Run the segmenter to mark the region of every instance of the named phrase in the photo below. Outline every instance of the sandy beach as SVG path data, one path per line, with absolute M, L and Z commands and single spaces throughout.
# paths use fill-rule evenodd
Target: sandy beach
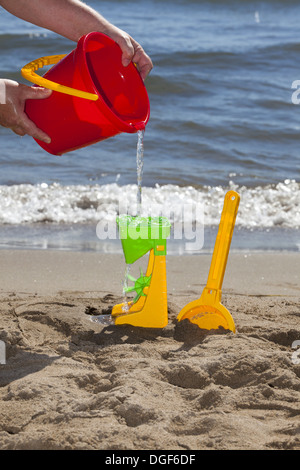
M 0 449 L 82 450 L 235 450 L 239 449 L 300 450 L 300 355 L 293 347 L 300 338 L 300 253 L 230 253 L 223 285 L 222 302 L 232 314 L 236 325 L 237 333 L 214 332 L 209 334 L 175 319 L 183 306 L 199 297 L 206 282 L 211 255 L 167 256 L 167 276 L 169 324 L 160 330 L 100 324 L 91 321 L 91 312 L 108 315 L 115 304 L 123 300 L 124 258 L 120 255 L 74 252 L 3 250 L 0 254 L 1 262 L 0 285 L 1 309 L 0 338 L 6 345 L 6 363 L 0 365 Z

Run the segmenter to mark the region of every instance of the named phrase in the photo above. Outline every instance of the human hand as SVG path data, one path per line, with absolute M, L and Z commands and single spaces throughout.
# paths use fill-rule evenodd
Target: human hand
M 150 57 L 146 54 L 141 45 L 125 32 L 124 31 L 109 23 L 106 27 L 102 32 L 112 38 L 120 47 L 122 51 L 122 60 L 123 66 L 128 66 L 131 61 L 135 63 L 140 73 L 142 79 L 144 80 L 149 73 L 153 67 Z
M 26 134 L 34 138 L 42 141 L 46 143 L 52 142 L 49 136 L 35 125 L 34 122 L 29 119 L 24 110 L 26 99 L 43 99 L 49 97 L 51 93 L 51 90 L 38 87 L 30 87 L 16 82 L 12 80 L 4 79 L 0 79 L 0 124 L 4 127 L 9 128 L 18 135 L 23 136 Z

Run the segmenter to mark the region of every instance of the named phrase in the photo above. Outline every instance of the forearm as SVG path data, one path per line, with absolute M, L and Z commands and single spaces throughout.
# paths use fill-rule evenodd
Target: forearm
M 101 32 L 112 38 L 120 47 L 122 51 L 122 62 L 125 67 L 132 61 L 136 63 L 138 69 L 143 79 L 147 76 L 153 66 L 150 58 L 139 44 L 130 36 L 125 32 L 112 24 L 108 21 L 99 13 L 79 0 L 0 0 L 0 5 L 14 15 L 28 22 L 52 31 L 73 41 L 76 42 L 83 36 L 93 31 Z
M 69 39 L 77 42 L 81 36 L 89 32 L 94 31 L 107 32 L 112 26 L 109 22 L 93 9 L 78 0 L 0 0 L 0 5 L 14 15 L 24 20 L 32 23 L 38 26 L 48 29 Z

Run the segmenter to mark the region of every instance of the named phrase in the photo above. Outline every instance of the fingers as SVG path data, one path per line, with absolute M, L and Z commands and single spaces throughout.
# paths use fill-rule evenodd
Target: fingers
M 120 40 L 119 45 L 122 51 L 122 63 L 124 67 L 128 66 L 130 63 L 135 53 L 134 48 L 129 36 L 125 36 Z
M 24 111 L 20 117 L 21 124 L 18 125 L 12 128 L 13 132 L 21 136 L 28 135 L 36 139 L 49 144 L 51 142 L 51 138 L 43 131 L 36 126 L 34 122 L 29 119 L 25 113 Z
M 111 37 L 115 40 L 120 47 L 122 51 L 122 63 L 126 68 L 132 60 L 136 64 L 139 71 L 143 80 L 144 80 L 149 73 L 153 67 L 152 62 L 150 58 L 145 52 L 141 45 L 138 43 L 125 32 L 111 25 L 108 31 L 104 31 Z
M 15 133 L 20 136 L 28 135 L 49 144 L 51 141 L 50 137 L 40 129 L 29 119 L 24 110 L 25 108 L 25 103 L 27 99 L 43 99 L 49 97 L 51 94 L 51 90 L 38 87 L 31 87 L 8 80 L 3 81 L 6 88 L 6 99 L 4 104 L 0 106 L 0 124 L 4 127 L 10 128 Z
M 20 136 L 24 136 L 26 133 L 23 129 L 23 128 L 19 126 L 15 126 L 10 129 L 15 133 Z
M 145 52 L 141 46 L 137 43 L 136 43 L 134 56 L 132 58 L 133 62 L 137 63 L 137 67 L 143 80 L 145 80 L 146 76 L 149 74 L 153 67 L 153 66 L 152 62 L 150 58 Z
M 43 99 L 47 98 L 51 95 L 52 91 L 52 90 L 40 87 L 37 87 L 33 86 L 29 87 L 25 86 L 25 88 L 21 87 L 21 98 L 25 100 L 28 99 Z
M 47 134 L 36 126 L 34 122 L 30 120 L 24 112 L 21 114 L 22 124 L 21 132 L 25 132 L 23 134 L 19 133 L 20 128 L 14 129 L 12 130 L 19 135 L 24 135 L 26 134 L 34 138 L 42 141 L 46 143 L 51 143 L 51 138 Z M 45 99 L 51 95 L 52 91 L 48 89 L 39 87 L 27 87 L 23 92 L 23 100 L 30 99 Z
M 18 125 L 11 127 L 11 130 L 16 134 L 20 136 L 23 136 L 28 135 L 34 138 L 44 142 L 47 143 L 51 143 L 51 138 L 45 133 L 40 129 L 35 126 L 33 122 L 28 119 L 28 122 L 26 122 L 26 114 L 24 120 L 23 118 L 23 122 Z
M 141 45 L 137 43 L 133 38 L 127 37 L 130 43 L 130 47 L 127 46 L 126 48 L 122 49 L 123 53 L 122 58 L 122 62 L 124 66 L 128 66 L 131 60 L 136 64 L 139 71 L 142 79 L 145 80 L 146 76 L 149 74 L 153 67 L 152 62 L 150 58 L 145 52 Z M 125 43 L 128 44 L 128 41 Z

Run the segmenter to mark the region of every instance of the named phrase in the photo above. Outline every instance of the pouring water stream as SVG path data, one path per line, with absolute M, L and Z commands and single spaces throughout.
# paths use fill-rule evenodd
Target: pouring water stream
M 144 142 L 143 144 L 145 130 L 144 129 L 137 132 L 138 137 L 137 146 L 136 158 L 137 170 L 137 216 L 140 216 L 142 211 L 142 180 L 143 174 L 144 152 Z M 131 264 L 126 264 L 124 279 L 123 288 L 123 293 L 124 297 L 122 310 L 125 314 L 129 310 L 128 301 L 126 290 L 128 286 L 128 276 L 130 272 Z
M 144 150 L 144 146 L 143 142 L 145 130 L 144 129 L 137 132 L 138 137 L 137 146 L 136 158 L 137 168 L 137 216 L 140 216 L 142 211 L 142 182 L 143 170 Z M 125 289 L 128 287 L 128 277 L 131 268 L 131 264 L 126 264 L 124 277 L 123 288 L 123 294 L 124 298 L 123 305 L 122 309 L 124 313 L 128 312 L 129 308 L 127 294 Z M 114 324 L 114 320 L 106 315 L 99 315 L 97 316 L 92 316 L 90 320 L 96 323 L 100 323 L 106 325 Z

